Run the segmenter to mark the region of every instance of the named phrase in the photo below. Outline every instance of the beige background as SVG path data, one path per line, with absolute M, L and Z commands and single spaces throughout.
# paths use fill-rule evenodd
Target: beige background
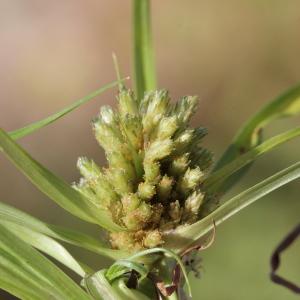
M 207 126 L 210 131 L 205 143 L 218 158 L 236 131 L 247 118 L 265 103 L 289 87 L 300 81 L 300 0 L 166 0 L 162 1 L 154 0 L 153 5 L 153 17 L 154 37 L 159 86 L 169 89 L 174 99 L 186 94 L 198 94 L 201 99 L 200 109 L 193 120 L 194 124 Z M 0 0 L 0 113 L 1 127 L 11 130 L 51 114 L 101 86 L 115 79 L 111 55 L 112 51 L 117 53 L 124 76 L 131 73 L 131 36 L 130 1 L 104 0 L 62 0 L 58 1 L 24 0 Z M 192 280 L 195 299 L 239 300 L 262 299 L 266 300 L 299 299 L 293 294 L 271 283 L 268 278 L 270 254 L 283 235 L 300 221 L 299 180 L 272 194 L 241 213 L 218 229 L 215 244 L 203 254 L 204 273 L 201 280 Z M 20 141 L 23 146 L 37 159 L 70 182 L 79 179 L 75 165 L 78 155 L 86 155 L 103 164 L 104 160 L 103 153 L 93 138 L 90 121 L 97 113 L 100 105 L 109 104 L 115 105 L 115 91 L 110 91 L 56 123 Z M 0 160 L 1 175 L 0 186 L 1 200 L 33 214 L 48 222 L 90 230 L 99 235 L 98 229 L 78 222 L 64 212 L 38 191 L 1 155 Z M 246 187 L 298 160 L 300 140 L 291 142 L 258 161 L 256 165 L 235 191 Z M 286 254 L 282 273 L 299 282 L 300 271 L 299 242 Z M 275 134 L 299 124 L 299 118 L 277 122 L 267 130 L 266 135 Z M 93 256 L 74 248 L 74 253 L 97 268 L 110 262 L 95 260 Z M 13 299 L 3 294 L 2 299 Z

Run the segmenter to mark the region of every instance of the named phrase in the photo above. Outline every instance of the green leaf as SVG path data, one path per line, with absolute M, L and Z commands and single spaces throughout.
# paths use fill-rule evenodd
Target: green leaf
M 234 138 L 231 144 L 224 153 L 218 162 L 215 167 L 215 171 L 219 169 L 244 153 L 257 146 L 262 142 L 262 134 L 263 128 L 273 121 L 282 118 L 294 116 L 300 113 L 300 86 L 296 86 L 269 103 L 261 110 L 252 117 L 239 131 Z M 237 173 L 226 179 L 219 188 L 219 193 L 224 193 L 228 190 L 246 173 L 250 166 L 246 166 Z
M 72 214 L 88 222 L 97 224 L 111 231 L 119 231 L 123 228 L 114 223 L 108 212 L 98 207 L 64 181 L 48 170 L 38 162 L 32 158 L 29 154 L 10 138 L 9 135 L 0 128 L 0 145 L 7 156 L 31 181 L 36 187 L 59 205 Z
M 133 28 L 134 26 L 133 35 L 134 63 L 134 76 L 136 92 L 138 100 L 141 100 L 143 96 L 145 91 L 154 90 L 156 86 L 154 59 L 152 43 L 151 29 L 150 8 L 150 0 L 133 0 Z
M 105 275 L 107 279 L 111 282 L 117 278 L 122 276 L 126 273 L 131 271 L 132 270 L 136 270 L 134 271 L 138 272 L 141 277 L 141 280 L 145 278 L 147 275 L 149 271 L 143 264 L 128 260 L 129 259 L 123 259 L 116 261 L 107 271 Z
M 269 139 L 265 142 L 253 148 L 244 154 L 243 154 L 232 161 L 217 171 L 210 174 L 207 178 L 204 183 L 204 189 L 209 192 L 219 192 L 219 184 L 228 178 L 232 174 L 246 165 L 250 163 L 256 159 L 263 154 L 268 152 L 278 146 L 296 137 L 300 136 L 300 127 L 296 127 L 298 128 L 293 129 Z
M 156 299 L 157 295 L 156 291 L 155 293 L 153 282 L 152 282 L 148 279 L 147 278 L 143 280 L 143 282 L 139 284 L 139 288 L 137 289 L 132 289 L 127 287 L 127 282 L 126 278 L 117 278 L 112 284 L 113 289 L 117 292 L 118 296 L 119 297 L 115 300 L 119 299 L 122 300 L 128 299 L 133 300 L 151 300 Z
M 45 299 L 62 300 L 91 300 L 91 298 L 77 285 L 57 267 L 36 250 L 28 245 L 17 237 L 10 231 L 5 228 L 4 226 L 0 225 L 0 288 L 1 288 L 22 299 L 35 300 Z
M 92 275 L 85 278 L 83 282 L 86 288 L 92 297 L 96 300 L 123 300 L 127 299 L 134 300 L 148 300 L 155 299 L 155 291 L 153 291 L 153 283 L 148 281 L 147 284 L 150 285 L 151 283 L 151 287 L 147 286 L 140 289 L 132 289 L 128 288 L 125 281 L 128 278 L 119 278 L 111 283 L 108 280 L 105 275 L 106 270 L 101 270 Z M 150 296 L 146 295 L 146 289 L 147 287 L 147 293 L 150 289 L 152 295 Z
M 91 100 L 105 91 L 109 89 L 118 85 L 119 84 L 119 80 L 114 82 L 113 82 L 106 85 L 94 91 L 88 95 L 78 100 L 77 101 L 58 112 L 46 118 L 28 125 L 22 128 L 9 132 L 10 137 L 15 140 L 21 138 L 34 132 L 39 129 L 44 127 L 50 124 L 69 113 L 76 109 L 87 102 Z M 124 81 L 125 79 L 121 80 Z
M 134 261 L 138 258 L 146 256 L 150 254 L 162 253 L 174 259 L 180 267 L 182 271 L 183 276 L 186 282 L 190 298 L 191 296 L 192 298 L 192 293 L 191 288 L 186 270 L 184 266 L 182 261 L 178 255 L 167 247 L 163 248 L 157 247 L 155 248 L 149 249 L 138 252 L 126 259 Z
M 77 230 L 72 230 L 67 228 L 61 227 L 46 223 L 15 208 L 0 202 L 0 223 L 11 223 L 41 234 L 45 236 L 51 237 L 88 250 L 98 254 L 103 255 L 110 258 L 115 260 L 125 258 L 129 255 L 126 251 L 110 249 L 107 244 L 103 242 Z
M 61 263 L 69 268 L 83 278 L 87 272 L 90 272 L 90 270 L 85 270 L 85 267 L 80 265 L 74 258 L 63 246 L 53 239 L 47 236 L 29 229 L 25 227 L 8 222 L 1 221 L 1 224 L 16 235 L 19 238 L 28 244 L 48 255 L 54 258 Z
M 86 277 L 84 280 L 84 284 L 87 290 L 92 297 L 96 300 L 123 300 L 118 297 L 117 291 L 114 290 L 109 282 L 105 276 L 105 271 L 107 270 L 101 270 L 91 276 Z
M 181 269 L 187 285 L 190 296 L 191 296 L 191 289 L 185 268 L 179 256 L 171 250 L 164 248 L 153 248 L 138 252 L 124 260 L 120 260 L 115 263 L 107 270 L 102 270 L 92 275 L 85 278 L 83 282 L 90 294 L 97 300 L 116 299 L 114 300 L 129 299 L 135 299 L 139 300 L 142 299 L 149 300 L 154 298 L 155 291 L 153 289 L 153 283 L 148 281 L 147 276 L 149 270 L 145 267 L 143 263 L 137 262 L 142 258 L 146 256 L 151 256 L 152 259 L 154 254 L 163 254 L 174 259 Z M 129 289 L 125 283 L 128 278 L 125 274 L 132 270 L 136 270 L 141 276 L 139 280 L 139 284 L 137 289 Z M 149 283 L 151 284 L 149 289 Z
M 261 198 L 284 185 L 300 177 L 300 162 L 298 162 L 293 165 L 279 172 L 241 193 L 225 202 L 218 208 L 206 217 L 191 225 L 179 227 L 175 230 L 165 235 L 165 246 L 176 252 L 180 252 L 186 248 L 191 244 L 196 242 L 213 228 L 213 221 L 216 225 L 220 225 L 223 222 L 237 213 L 244 208 Z

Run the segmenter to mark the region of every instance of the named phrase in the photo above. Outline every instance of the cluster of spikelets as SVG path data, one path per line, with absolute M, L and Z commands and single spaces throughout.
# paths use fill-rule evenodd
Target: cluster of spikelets
M 102 107 L 99 115 L 93 122 L 96 139 L 104 149 L 108 163 L 107 167 L 101 169 L 92 161 L 82 157 L 78 161 L 78 167 L 83 177 L 75 187 L 99 207 L 109 211 L 114 222 L 128 229 L 117 233 L 110 233 L 110 241 L 113 248 L 135 251 L 145 248 L 152 248 L 163 244 L 163 233 L 182 224 L 190 224 L 196 221 L 205 195 L 201 189 L 201 184 L 204 178 L 204 172 L 209 166 L 211 162 L 211 154 L 199 144 L 207 132 L 203 127 L 192 129 L 188 127 L 189 121 L 197 106 L 197 97 L 184 97 L 173 106 L 166 90 L 147 92 L 142 100 L 138 101 L 130 90 L 122 88 L 118 96 L 118 112 L 113 111 L 111 107 L 106 106 Z

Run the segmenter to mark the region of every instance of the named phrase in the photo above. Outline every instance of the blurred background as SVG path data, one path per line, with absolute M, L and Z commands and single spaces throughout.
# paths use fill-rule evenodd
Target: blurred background
M 201 100 L 200 108 L 193 120 L 194 125 L 204 125 L 210 130 L 205 144 L 219 157 L 243 122 L 268 101 L 300 81 L 300 0 L 166 0 L 162 1 L 152 0 L 154 38 L 159 87 L 168 89 L 174 99 L 187 94 L 198 94 Z M 112 51 L 117 54 L 123 75 L 132 74 L 131 37 L 131 2 L 111 0 L 63 0 L 57 1 L 19 0 L 0 0 L 0 112 L 1 128 L 12 130 L 50 115 L 83 96 L 116 78 L 111 57 Z M 192 279 L 195 299 L 245 300 L 252 299 L 293 300 L 299 297 L 269 281 L 269 258 L 274 248 L 288 231 L 299 222 L 300 207 L 299 196 L 299 180 L 287 186 L 259 201 L 217 229 L 215 244 L 203 253 L 203 270 L 201 279 Z M 92 158 L 100 164 L 104 164 L 103 152 L 94 139 L 90 123 L 102 104 L 116 105 L 115 90 L 111 90 L 54 124 L 22 139 L 20 143 L 37 159 L 69 182 L 77 181 L 79 177 L 76 167 L 76 159 L 82 155 Z M 101 234 L 97 228 L 81 223 L 63 211 L 43 195 L 7 161 L 4 156 L 0 155 L 1 174 L 0 187 L 1 201 L 13 205 L 46 221 L 79 229 L 93 231 L 96 236 Z M 252 185 L 275 172 L 299 160 L 300 140 L 291 142 L 260 159 L 232 194 Z M 284 261 L 280 273 L 300 283 L 300 241 L 284 254 Z M 300 124 L 299 117 L 274 123 L 265 131 L 266 137 Z M 97 268 L 110 263 L 107 259 L 101 260 L 76 248 L 72 248 L 74 254 Z M 0 292 L 0 299 L 15 299 L 5 294 Z

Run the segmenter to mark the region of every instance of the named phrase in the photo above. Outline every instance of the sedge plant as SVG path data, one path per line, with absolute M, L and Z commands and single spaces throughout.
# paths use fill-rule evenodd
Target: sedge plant
M 197 96 L 186 96 L 175 102 L 170 99 L 168 91 L 157 87 L 151 33 L 149 0 L 133 0 L 133 10 L 134 90 L 128 89 L 125 81 L 118 74 L 118 80 L 101 88 L 50 117 L 11 132 L 0 131 L 0 149 L 35 186 L 64 209 L 82 220 L 103 228 L 107 234 L 100 240 L 86 233 L 46 223 L 15 208 L 0 202 L 0 287 L 19 298 L 29 300 L 52 299 L 60 300 L 137 299 L 186 299 L 193 296 L 187 277 L 189 271 L 196 270 L 195 259 L 190 259 L 200 250 L 209 246 L 207 239 L 213 238 L 215 227 L 255 201 L 286 184 L 300 177 L 300 161 L 273 175 L 231 198 L 226 198 L 226 193 L 242 177 L 257 158 L 278 146 L 300 136 L 300 126 L 265 140 L 263 138 L 263 128 L 276 119 L 293 116 L 300 112 L 300 86 L 294 87 L 266 105 L 240 129 L 218 162 L 214 162 L 211 152 L 201 144 L 208 131 L 202 127 L 191 128 L 189 122 L 197 107 Z M 34 159 L 15 141 L 57 120 L 108 89 L 118 86 L 117 107 L 114 111 L 110 106 L 103 106 L 91 124 L 96 138 L 106 155 L 107 166 L 98 166 L 91 158 L 79 157 L 77 164 L 82 178 L 76 183 L 69 184 Z M 75 258 L 67 248 L 68 243 L 94 253 L 111 259 L 115 262 L 107 269 L 95 270 Z M 80 284 L 76 283 L 47 257 L 52 257 L 81 277 Z

